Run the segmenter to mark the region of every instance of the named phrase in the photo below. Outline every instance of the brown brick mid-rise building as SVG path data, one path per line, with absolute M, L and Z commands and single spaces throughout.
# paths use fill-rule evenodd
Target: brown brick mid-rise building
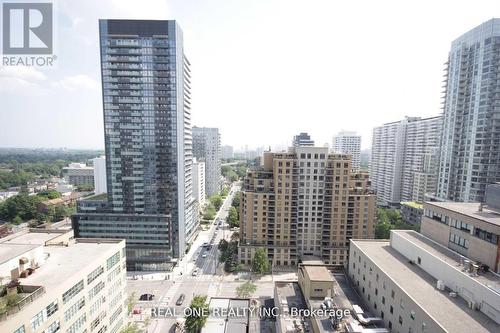
M 243 185 L 240 209 L 240 240 L 239 257 L 242 264 L 250 264 L 256 248 L 266 248 L 269 260 L 275 265 L 296 265 L 303 257 L 316 257 L 322 259 L 326 264 L 343 265 L 348 259 L 349 238 L 374 238 L 374 227 L 376 208 L 376 197 L 370 189 L 368 173 L 353 173 L 350 155 L 328 154 L 328 148 L 320 147 L 295 147 L 286 152 L 264 152 L 263 165 L 248 172 Z

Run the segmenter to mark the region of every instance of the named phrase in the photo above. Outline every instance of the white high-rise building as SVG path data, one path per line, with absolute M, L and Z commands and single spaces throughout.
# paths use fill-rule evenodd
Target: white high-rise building
M 206 199 L 205 186 L 205 164 L 203 161 L 199 161 L 195 158 L 193 158 L 192 174 L 193 182 L 193 194 L 195 198 L 198 202 L 198 207 L 200 211 L 204 207 Z
M 500 82 L 499 77 L 500 59 L 499 55 L 500 43 L 500 18 L 495 18 L 481 24 L 453 41 L 451 47 L 447 64 L 445 92 L 443 108 L 443 132 L 440 155 L 437 196 L 446 200 L 470 202 L 480 202 L 484 200 L 486 185 L 500 181 L 500 129 L 499 102 Z
M 442 124 L 442 116 L 429 118 L 407 117 L 400 121 L 385 124 L 373 130 L 372 151 L 370 170 L 370 177 L 372 181 L 372 186 L 376 191 L 379 204 L 385 206 L 398 206 L 401 201 L 412 201 L 423 202 L 425 194 L 435 192 L 437 172 L 437 157 Z
M 343 154 L 347 154 L 352 156 L 352 168 L 356 171 L 360 169 L 360 164 L 361 136 L 357 135 L 356 132 L 342 131 L 333 137 L 332 147 L 333 153 Z
M 199 160 L 205 162 L 205 188 L 207 196 L 211 196 L 218 193 L 221 189 L 221 151 L 220 136 L 218 128 L 192 127 L 193 145 L 193 156 Z
M 106 165 L 105 156 L 101 156 L 93 159 L 94 175 L 94 193 L 97 194 L 107 193 L 106 170 Z

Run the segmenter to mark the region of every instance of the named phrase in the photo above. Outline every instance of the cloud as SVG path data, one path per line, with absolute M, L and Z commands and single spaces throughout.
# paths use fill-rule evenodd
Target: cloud
M 20 66 L 16 67 L 4 67 L 0 68 L 0 92 L 14 93 L 23 95 L 28 93 L 31 95 L 38 95 L 41 93 L 42 83 L 47 80 L 47 76 L 42 72 L 32 67 L 25 67 Z
M 75 91 L 86 90 L 93 91 L 98 89 L 99 85 L 97 81 L 86 75 L 80 74 L 76 74 L 78 75 L 68 76 L 58 81 L 51 83 L 52 87 L 57 88 L 64 89 L 68 91 Z

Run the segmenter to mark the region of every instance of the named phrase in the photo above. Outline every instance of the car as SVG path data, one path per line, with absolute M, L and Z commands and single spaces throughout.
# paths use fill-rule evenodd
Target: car
M 197 268 L 193 270 L 192 275 L 193 276 L 197 276 L 198 274 L 198 268 Z
M 204 242 L 202 246 L 205 247 L 207 247 L 209 245 L 208 242 Z
M 185 298 L 185 294 L 181 294 L 179 298 L 177 299 L 176 304 L 178 306 L 182 305 Z
M 207 256 L 207 252 L 206 252 L 202 254 L 202 258 L 206 258 Z
M 152 294 L 142 294 L 139 298 L 140 301 L 151 301 L 153 300 L 155 296 Z

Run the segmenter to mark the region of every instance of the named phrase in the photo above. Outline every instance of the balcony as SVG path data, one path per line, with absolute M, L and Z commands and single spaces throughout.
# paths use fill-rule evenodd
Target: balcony
M 10 318 L 23 309 L 23 308 L 31 303 L 45 293 L 44 287 L 40 286 L 36 286 L 20 285 L 19 282 L 12 282 L 7 286 L 3 286 L 0 294 L 3 296 L 0 296 L 0 321 L 6 320 Z

